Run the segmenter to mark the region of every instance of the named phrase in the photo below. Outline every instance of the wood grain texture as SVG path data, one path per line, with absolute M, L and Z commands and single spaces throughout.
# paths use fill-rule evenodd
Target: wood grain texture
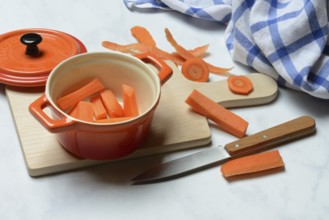
M 226 80 L 206 83 L 198 83 L 189 81 L 185 79 L 177 68 L 173 63 L 169 62 L 174 72 L 173 76 L 162 88 L 161 100 L 156 110 L 148 138 L 143 146 L 130 155 L 120 160 L 123 160 L 190 148 L 209 144 L 211 141 L 211 134 L 207 119 L 191 111 L 184 101 L 192 89 L 197 89 L 216 101 L 227 107 L 234 107 L 256 105 L 268 103 L 274 100 L 277 95 L 278 88 L 275 82 L 270 78 L 262 74 L 248 74 L 254 85 L 254 91 L 247 96 L 236 95 L 229 91 Z M 39 124 L 28 111 L 28 106 L 36 99 L 43 94 L 44 88 L 20 88 L 7 86 L 6 92 L 15 122 L 23 153 L 28 171 L 31 176 L 38 176 L 80 168 L 86 167 L 103 163 L 108 163 L 112 161 L 95 161 L 78 158 L 72 155 L 59 145 L 56 139 L 56 135 L 50 133 Z
M 259 132 L 243 138 L 234 142 L 225 145 L 225 149 L 228 151 L 231 156 L 234 156 L 249 152 L 253 152 L 259 150 L 263 150 L 270 147 L 279 145 L 285 142 L 291 141 L 298 138 L 311 134 L 315 132 L 315 121 L 312 117 L 308 116 L 302 116 L 297 118 L 278 125 Z

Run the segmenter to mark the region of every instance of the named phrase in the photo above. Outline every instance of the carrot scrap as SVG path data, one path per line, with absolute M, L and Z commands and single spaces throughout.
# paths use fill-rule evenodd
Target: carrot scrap
M 167 27 L 166 29 L 165 27 L 165 31 L 166 37 L 168 41 L 175 49 L 181 56 L 187 60 L 188 59 L 190 59 L 194 57 L 193 54 L 177 43 L 173 36 Z
M 233 67 L 229 68 L 224 68 L 216 66 L 213 65 L 208 63 L 208 67 L 210 72 L 217 75 L 227 76 L 231 76 L 234 75 L 228 72 L 229 71 L 233 69 Z
M 76 106 L 74 109 L 75 110 L 71 112 L 71 116 L 77 118 L 77 119 L 89 122 L 93 122 L 94 117 L 93 114 L 93 107 L 91 103 L 89 102 L 84 101 L 80 101 Z
M 132 119 L 134 117 L 117 117 L 113 118 L 110 118 L 95 120 L 96 123 L 113 123 L 125 121 Z
M 56 100 L 56 102 L 57 106 L 63 110 L 66 110 L 74 106 L 80 101 L 81 101 L 91 95 L 92 95 L 97 92 L 104 89 L 104 87 L 102 83 L 96 78 L 95 79 L 78 89 Z
M 182 70 L 181 68 L 182 73 L 187 79 L 198 82 L 207 82 L 209 77 L 209 70 L 207 65 L 202 58 L 195 57 L 187 60 L 186 60 L 182 66 Z
M 229 161 L 222 165 L 221 170 L 222 173 L 224 177 L 230 177 L 243 174 L 247 174 L 252 173 L 268 170 L 276 168 L 284 167 L 284 163 L 280 154 L 278 150 L 274 150 L 274 151 L 267 152 L 253 155 L 249 156 L 242 157 L 235 159 Z
M 168 41 L 183 58 L 187 60 L 195 57 L 192 53 L 179 44 L 178 44 L 171 33 L 168 28 L 165 28 L 165 31 L 166 37 Z M 232 74 L 227 73 L 228 71 L 232 69 L 233 68 L 225 68 L 217 67 L 208 63 L 207 63 L 209 70 L 212 73 L 220 75 L 225 75 L 227 76 Z
M 139 111 L 136 96 L 135 89 L 128 85 L 124 84 L 122 85 L 123 97 L 123 105 L 124 115 L 127 117 L 134 117 L 139 115 Z
M 109 116 L 112 117 L 123 117 L 124 115 L 123 109 L 113 92 L 110 90 L 109 89 L 102 91 L 100 94 L 102 101 L 106 109 Z
M 239 138 L 245 137 L 248 124 L 248 122 L 243 119 L 239 116 L 235 114 L 201 93 L 197 90 L 194 89 L 186 99 L 185 102 L 189 105 L 198 113 L 208 118 L 216 123 L 220 128 L 229 133 Z
M 104 119 L 107 118 L 107 112 L 104 106 L 100 96 L 98 95 L 97 95 L 90 98 L 90 102 L 91 102 L 93 106 L 93 110 L 94 114 L 96 120 L 100 119 Z
M 147 29 L 143 27 L 139 26 L 135 26 L 131 28 L 131 32 L 133 36 L 137 39 L 137 41 L 146 45 L 149 46 L 155 47 L 156 45 L 156 43 L 151 35 Z
M 237 76 L 232 76 L 228 77 L 227 81 L 228 83 L 229 89 L 234 93 L 245 95 L 248 95 L 253 89 L 253 85 L 251 81 L 248 77 L 241 75 Z
M 146 45 L 142 43 L 136 43 L 125 45 L 123 45 L 108 41 L 103 41 L 102 44 L 102 46 L 106 48 L 111 50 L 118 51 L 125 53 L 129 53 L 133 54 L 140 53 L 145 53 L 149 52 L 150 49 L 149 46 Z
M 155 55 L 159 58 L 165 60 L 170 60 L 177 64 L 181 62 L 181 58 L 179 58 L 176 56 L 172 54 L 162 50 L 156 47 L 151 47 L 150 49 L 150 53 Z

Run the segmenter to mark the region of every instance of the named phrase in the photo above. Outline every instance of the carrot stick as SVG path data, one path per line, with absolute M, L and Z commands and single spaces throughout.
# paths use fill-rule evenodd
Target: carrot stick
M 150 51 L 149 46 L 146 45 L 142 43 L 136 43 L 125 45 L 123 45 L 108 41 L 103 41 L 102 44 L 102 46 L 106 48 L 111 50 L 118 51 L 125 53 L 129 53 L 133 54 L 140 53 L 146 53 Z
M 56 103 L 58 107 L 65 111 L 66 110 L 75 105 L 80 101 L 97 92 L 104 89 L 104 87 L 102 83 L 97 79 L 95 79 L 93 80 L 84 86 L 79 89 L 64 96 L 56 100 Z
M 109 90 L 103 90 L 100 94 L 103 104 L 105 107 L 109 116 L 112 117 L 123 117 L 124 115 L 123 109 L 112 91 L 108 89 Z
M 136 96 L 135 89 L 128 85 L 124 84 L 122 85 L 123 95 L 123 104 L 124 116 L 129 117 L 135 117 L 139 115 L 139 111 Z
M 237 115 L 212 100 L 198 91 L 194 89 L 190 94 L 185 101 L 190 106 L 198 113 L 208 118 L 216 123 L 220 128 L 229 133 L 239 138 L 245 137 L 248 124 L 249 123 Z
M 277 168 L 284 167 L 284 163 L 280 155 L 278 150 L 274 150 L 274 151 L 267 152 L 239 158 L 232 160 L 229 161 L 222 165 L 221 170 L 222 173 L 224 177 L 230 177 L 243 174 L 247 174 Z
M 107 117 L 107 112 L 104 106 L 100 96 L 98 95 L 97 95 L 90 98 L 90 102 L 92 103 L 93 107 L 93 112 L 96 120 L 101 119 L 103 119 Z
M 113 123 L 120 122 L 132 119 L 134 117 L 118 117 L 114 118 L 110 118 L 95 120 L 96 123 Z
M 69 114 L 71 116 L 75 118 L 78 118 L 78 104 L 74 106 L 71 110 Z
M 131 32 L 133 36 L 137 39 L 137 41 L 144 44 L 148 46 L 156 46 L 156 43 L 151 35 L 147 29 L 143 27 L 139 26 L 135 26 L 131 28 Z
M 93 107 L 91 103 L 89 102 L 84 101 L 80 101 L 76 106 L 74 109 L 75 110 L 71 112 L 71 116 L 77 118 L 77 119 L 89 122 L 93 122 Z
M 188 59 L 183 65 L 181 70 L 183 75 L 188 79 L 193 81 L 200 82 L 207 82 L 209 77 L 209 70 L 207 65 L 204 61 L 203 59 L 196 57 L 194 58 Z
M 249 94 L 253 89 L 253 85 L 251 81 L 248 77 L 240 75 L 238 76 L 229 76 L 227 80 L 229 88 L 233 93 L 245 95 Z

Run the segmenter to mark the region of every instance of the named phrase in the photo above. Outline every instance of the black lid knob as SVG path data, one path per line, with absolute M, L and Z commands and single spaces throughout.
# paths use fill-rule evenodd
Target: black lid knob
M 37 45 L 42 42 L 42 38 L 39 34 L 33 33 L 28 33 L 23 35 L 22 35 L 20 39 L 21 43 L 22 43 L 27 46 L 26 47 L 25 53 L 26 55 L 35 56 L 39 56 L 40 54 L 40 53 L 39 49 Z

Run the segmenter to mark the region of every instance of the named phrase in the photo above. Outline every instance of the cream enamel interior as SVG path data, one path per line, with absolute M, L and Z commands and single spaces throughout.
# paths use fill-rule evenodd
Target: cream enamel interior
M 160 81 L 157 75 L 153 70 L 140 60 L 134 57 L 120 53 L 100 52 L 95 52 L 93 53 L 89 53 L 77 55 L 64 61 L 54 68 L 50 74 L 46 84 L 46 96 L 51 105 L 57 109 L 60 112 L 69 117 L 66 113 L 60 110 L 56 105 L 54 101 L 61 96 L 73 91 L 91 81 L 92 79 L 97 78 L 102 82 L 107 89 L 111 89 L 115 94 L 120 102 L 122 101 L 122 90 L 121 85 L 126 84 L 135 88 L 137 100 L 140 112 L 140 117 L 154 107 L 160 96 Z

